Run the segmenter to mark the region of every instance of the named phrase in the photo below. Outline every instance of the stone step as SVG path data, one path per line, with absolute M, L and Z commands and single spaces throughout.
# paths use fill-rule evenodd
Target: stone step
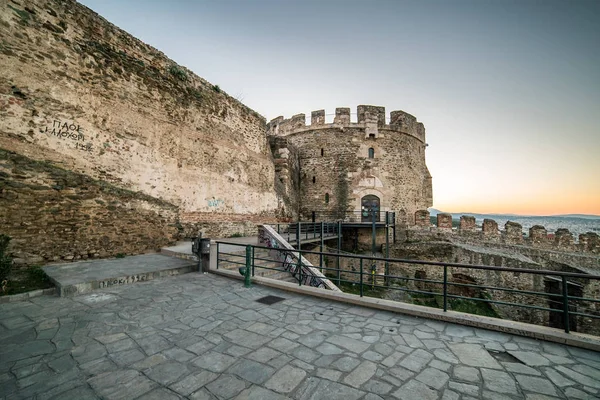
M 187 260 L 171 257 L 161 254 L 143 254 L 145 255 L 130 256 L 122 258 L 112 259 L 82 261 L 73 263 L 49 265 L 42 267 L 44 271 L 57 288 L 57 293 L 61 296 L 73 296 L 91 292 L 96 289 L 131 284 L 168 276 L 175 275 L 197 271 L 198 266 L 196 261 Z

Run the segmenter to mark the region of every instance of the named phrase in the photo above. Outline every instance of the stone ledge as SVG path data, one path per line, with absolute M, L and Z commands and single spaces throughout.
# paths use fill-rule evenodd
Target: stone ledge
M 11 295 L 4 296 L 0 297 L 0 304 L 7 303 L 30 300 L 29 299 L 45 295 L 57 295 L 57 287 L 52 287 L 54 288 L 42 289 L 36 290 L 28 292 Z
M 408 315 L 464 325 L 548 341 L 600 352 L 600 337 L 579 333 L 567 333 L 557 329 L 519 322 L 457 312 L 451 311 L 445 312 L 439 309 L 381 299 L 365 297 L 305 286 L 300 286 L 296 284 L 256 276 L 251 278 L 253 283 L 288 291 L 309 295 L 330 300 Z M 236 272 L 225 270 L 218 270 L 210 269 L 211 273 L 243 281 L 243 276 Z

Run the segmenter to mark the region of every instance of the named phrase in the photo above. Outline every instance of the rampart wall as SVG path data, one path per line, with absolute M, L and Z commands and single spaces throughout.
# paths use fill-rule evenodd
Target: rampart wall
M 274 187 L 275 170 L 267 139 L 264 118 L 225 93 L 216 85 L 209 83 L 75 1 L 0 0 L 0 149 L 23 156 L 33 164 L 42 161 L 109 186 L 137 193 L 176 206 L 177 221 L 183 230 L 195 234 L 218 215 L 240 226 L 226 230 L 246 229 L 247 221 L 265 222 L 264 215 L 276 216 L 283 201 L 278 198 Z M 2 232 L 14 237 L 13 244 L 15 251 L 21 251 L 22 232 L 14 227 L 28 218 L 23 213 L 6 213 L 0 222 Z M 44 173 L 37 177 L 28 175 L 28 179 L 53 186 Z M 95 204 L 92 211 L 83 202 L 79 207 L 82 214 L 90 214 L 101 205 Z M 32 207 L 33 198 L 20 197 L 23 208 Z M 8 164 L 0 164 L 0 173 L 13 176 Z M 72 219 L 72 230 L 84 228 L 79 220 Z M 131 225 L 132 234 L 141 233 L 142 226 Z M 212 235 L 226 235 L 212 224 Z M 59 250 L 51 258 L 62 256 Z
M 300 213 L 307 218 L 312 211 L 318 210 L 342 215 L 345 211 L 361 211 L 361 199 L 369 194 L 379 197 L 381 201 L 380 211 L 398 211 L 400 215 L 405 215 L 408 223 L 413 224 L 415 211 L 432 205 L 431 177 L 425 163 L 425 129 L 414 117 L 402 111 L 393 111 L 390 115 L 390 123 L 385 125 L 385 111 L 383 107 L 360 105 L 357 110 L 358 122 L 350 123 L 350 108 L 337 108 L 333 124 L 325 124 L 325 110 L 311 112 L 311 124 L 307 126 L 305 114 L 298 114 L 289 119 L 278 117 L 269 122 L 267 129 L 270 136 L 283 137 L 298 150 L 300 163 Z

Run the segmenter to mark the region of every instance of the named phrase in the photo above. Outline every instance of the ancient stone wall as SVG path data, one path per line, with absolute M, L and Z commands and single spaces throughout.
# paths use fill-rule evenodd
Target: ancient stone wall
M 431 206 L 432 200 L 431 177 L 425 164 L 425 132 L 422 124 L 418 123 L 415 118 L 401 111 L 394 111 L 389 125 L 385 125 L 385 108 L 360 105 L 358 109 L 358 123 L 350 123 L 350 109 L 337 108 L 334 123 L 326 125 L 323 110 L 312 112 L 311 124 L 307 126 L 305 114 L 298 114 L 289 119 L 277 118 L 268 123 L 268 135 L 284 137 L 298 149 L 300 157 L 300 214 L 309 217 L 312 211 L 326 211 L 337 217 L 348 211 L 360 212 L 361 208 L 361 199 L 369 194 L 380 198 L 380 211 L 404 211 L 409 223 L 414 224 L 414 211 Z
M 298 149 L 285 138 L 276 136 L 270 136 L 269 142 L 275 165 L 275 187 L 278 197 L 281 201 L 280 208 L 284 208 L 280 211 L 280 216 L 287 217 L 292 221 L 298 220 L 300 184 L 300 161 Z
M 275 170 L 266 135 L 264 118 L 225 93 L 216 85 L 211 84 L 169 59 L 165 55 L 111 24 L 92 11 L 74 1 L 0 0 L 0 148 L 60 167 L 102 183 L 142 194 L 178 207 L 180 224 L 186 225 L 187 215 L 223 215 L 226 220 L 255 220 L 266 214 L 275 215 L 281 208 L 274 188 Z M 19 222 L 10 213 L 1 221 L 1 226 L 12 226 Z M 143 235 L 142 227 L 133 225 L 131 235 Z M 214 237 L 227 234 L 213 228 Z M 194 218 L 189 224 L 203 224 Z M 22 203 L 27 208 L 34 204 Z
M 85 175 L 66 170 L 45 162 L 36 161 L 18 154 L 0 150 L 0 210 L 1 232 L 12 237 L 11 249 L 17 265 L 38 264 L 61 260 L 65 261 L 139 253 L 149 250 L 153 251 L 170 244 L 179 236 L 181 227 L 178 222 L 178 207 L 172 204 L 138 192 L 129 191 Z

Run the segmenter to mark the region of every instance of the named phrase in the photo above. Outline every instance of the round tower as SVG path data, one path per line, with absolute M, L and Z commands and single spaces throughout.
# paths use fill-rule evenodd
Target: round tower
M 299 173 L 300 177 L 299 212 L 305 218 L 310 217 L 313 211 L 329 213 L 339 218 L 351 212 L 357 215 L 376 212 L 395 211 L 397 223 L 413 224 L 416 210 L 426 209 L 432 205 L 432 189 L 431 178 L 425 162 L 425 128 L 415 117 L 403 111 L 392 111 L 387 125 L 384 107 L 359 105 L 357 109 L 357 122 L 351 122 L 349 108 L 337 108 L 333 123 L 325 123 L 325 110 L 312 111 L 309 126 L 303 113 L 287 119 L 279 116 L 267 124 L 267 135 L 285 137 L 288 143 L 296 148 L 299 154 Z

